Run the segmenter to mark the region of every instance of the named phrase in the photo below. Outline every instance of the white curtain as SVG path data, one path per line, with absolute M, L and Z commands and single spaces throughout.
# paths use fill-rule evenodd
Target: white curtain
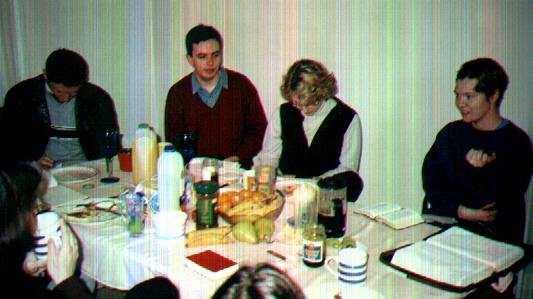
M 424 0 L 401 1 L 371 0 L 334 1 L 232 0 L 151 1 L 133 0 L 2 0 L 0 4 L 1 43 L 0 50 L 0 94 L 4 95 L 11 86 L 19 81 L 39 74 L 49 53 L 55 49 L 65 47 L 78 51 L 87 59 L 91 69 L 90 80 L 106 89 L 115 100 L 121 128 L 126 136 L 126 145 L 138 122 L 148 122 L 163 136 L 163 113 L 167 91 L 172 84 L 191 71 L 185 60 L 184 37 L 189 29 L 199 23 L 212 24 L 220 30 L 224 38 L 224 65 L 247 75 L 258 88 L 265 110 L 268 115 L 280 104 L 279 87 L 282 75 L 294 60 L 306 57 L 321 61 L 336 75 L 339 82 L 339 96 L 360 113 L 363 130 L 363 150 L 361 173 L 365 181 L 365 189 L 360 200 L 366 202 L 396 201 L 407 207 L 419 209 L 423 195 L 420 174 L 422 161 L 436 134 L 446 123 L 459 117 L 453 103 L 453 92 L 455 72 L 463 62 L 481 56 L 491 56 L 506 66 L 511 82 L 501 109 L 503 114 L 533 136 L 533 42 L 533 1 L 521 0 L 430 1 Z M 522 289 L 522 298 L 531 298 L 533 289 Z M 533 230 L 529 229 L 528 241 L 533 243 Z M 533 205 L 529 203 L 529 215 L 533 214 Z M 527 199 L 533 202 L 531 190 Z

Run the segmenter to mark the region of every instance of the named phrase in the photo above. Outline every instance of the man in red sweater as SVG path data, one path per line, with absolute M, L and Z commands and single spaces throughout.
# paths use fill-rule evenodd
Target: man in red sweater
M 196 156 L 205 156 L 240 162 L 242 167 L 247 168 L 251 166 L 251 160 L 260 151 L 267 122 L 263 108 L 261 104 L 257 90 L 248 78 L 237 72 L 222 67 L 223 55 L 222 37 L 218 31 L 213 27 L 200 24 L 190 30 L 186 35 L 187 61 L 194 69 L 193 73 L 186 76 L 171 87 L 168 93 L 165 110 L 165 136 L 167 141 L 175 143 L 179 135 L 183 133 L 192 133 L 197 139 Z

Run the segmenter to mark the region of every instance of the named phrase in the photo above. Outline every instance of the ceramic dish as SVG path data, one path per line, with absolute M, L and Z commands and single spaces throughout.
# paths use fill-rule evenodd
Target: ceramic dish
M 71 184 L 85 182 L 95 178 L 98 172 L 96 168 L 85 166 L 66 166 L 68 167 L 63 167 L 52 169 L 51 173 L 54 177 L 59 183 L 66 183 Z

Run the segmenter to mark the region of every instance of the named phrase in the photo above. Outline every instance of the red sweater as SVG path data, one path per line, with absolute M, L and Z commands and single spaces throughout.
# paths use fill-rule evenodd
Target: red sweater
M 206 156 L 224 159 L 230 156 L 237 155 L 244 167 L 251 165 L 251 161 L 261 148 L 267 121 L 256 88 L 244 75 L 227 69 L 228 79 L 228 89 L 223 88 L 217 101 L 213 108 L 208 107 L 197 94 L 192 94 L 192 73 L 186 76 L 171 87 L 168 93 L 165 110 L 165 140 L 173 143 L 179 134 L 186 132 L 195 134 L 198 139 L 198 146 L 196 156 Z

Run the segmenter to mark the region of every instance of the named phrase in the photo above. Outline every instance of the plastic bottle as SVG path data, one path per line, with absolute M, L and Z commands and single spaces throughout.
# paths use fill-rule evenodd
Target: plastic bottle
M 135 132 L 135 138 L 132 145 L 133 166 L 132 181 L 134 185 L 136 185 L 156 175 L 157 167 L 157 159 L 158 151 L 156 135 L 149 126 L 148 124 L 140 124 Z
M 160 211 L 179 210 L 180 198 L 184 189 L 183 171 L 184 165 L 182 156 L 178 153 L 172 145 L 169 145 L 165 147 L 158 160 L 157 170 L 158 180 L 158 195 Z

